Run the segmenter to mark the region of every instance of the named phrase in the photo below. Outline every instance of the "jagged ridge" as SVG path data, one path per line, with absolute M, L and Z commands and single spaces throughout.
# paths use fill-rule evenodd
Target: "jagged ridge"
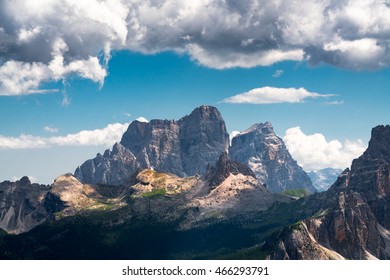
M 98 154 L 96 158 L 87 161 L 75 170 L 75 176 L 84 183 L 96 183 L 116 185 L 127 184 L 130 177 L 138 169 L 144 169 L 151 168 L 163 172 L 169 172 L 182 177 L 191 176 L 197 174 L 203 175 L 208 164 L 215 164 L 220 154 L 228 149 L 229 138 L 224 121 L 220 113 L 214 106 L 202 106 L 197 108 L 189 115 L 184 117 L 177 121 L 173 120 L 153 120 L 148 123 L 136 121 L 132 122 L 119 143 L 115 144 L 112 151 L 107 151 L 102 155 Z

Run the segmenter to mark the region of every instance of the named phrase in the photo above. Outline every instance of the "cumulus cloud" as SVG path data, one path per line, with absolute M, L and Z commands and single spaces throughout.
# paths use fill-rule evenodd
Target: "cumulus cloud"
M 147 123 L 149 122 L 146 118 L 141 116 L 142 117 L 139 117 L 135 120 L 137 121 Z
M 352 0 L 332 1 L 306 0 L 303 6 L 289 0 L 268 1 L 264 0 L 232 1 L 212 0 L 185 1 L 179 0 L 147 0 L 143 1 L 107 0 L 63 0 L 55 1 L 43 0 L 31 1 L 0 1 L 0 87 L 3 95 L 26 94 L 41 87 L 43 82 L 62 79 L 75 75 L 91 80 L 102 85 L 107 74 L 106 68 L 112 50 L 127 50 L 150 54 L 169 50 L 187 54 L 196 62 L 209 67 L 220 69 L 235 67 L 251 67 L 268 65 L 285 60 L 308 61 L 313 65 L 323 62 L 340 67 L 355 69 L 374 69 L 390 66 L 390 9 L 387 3 L 379 0 L 363 1 Z
M 287 130 L 283 139 L 289 151 L 294 159 L 306 170 L 318 170 L 329 167 L 343 169 L 350 167 L 352 160 L 358 157 L 363 153 L 367 146 L 363 141 L 359 139 L 354 141 L 346 140 L 343 144 L 338 140 L 332 140 L 328 141 L 323 134 L 317 133 L 311 135 L 307 135 L 301 131 L 300 127 L 294 127 Z
M 43 137 L 23 134 L 18 137 L 9 137 L 0 135 L 0 149 L 29 149 L 46 148 L 54 146 L 91 146 L 104 145 L 109 146 L 120 140 L 121 137 L 126 130 L 129 124 L 127 123 L 124 124 L 117 123 L 113 124 L 110 124 L 104 128 L 92 130 L 84 130 L 74 134 L 70 134 L 62 136 Z M 48 127 L 48 129 L 54 130 L 53 129 Z
M 310 92 L 303 88 L 285 88 L 265 87 L 253 89 L 247 92 L 238 94 L 234 96 L 222 100 L 222 102 L 227 103 L 239 103 L 262 104 L 285 103 L 297 103 L 302 102 L 306 99 L 311 98 L 325 98 L 335 96 L 331 94 L 321 94 Z
M 230 141 L 230 145 L 232 141 L 232 140 L 236 135 L 240 134 L 240 131 L 232 131 L 229 135 Z

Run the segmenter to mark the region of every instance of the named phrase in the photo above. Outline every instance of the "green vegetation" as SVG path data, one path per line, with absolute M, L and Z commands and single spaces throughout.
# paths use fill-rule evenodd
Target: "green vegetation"
M 295 197 L 297 198 L 301 198 L 305 197 L 309 195 L 308 191 L 305 189 L 294 189 L 290 190 L 286 190 L 283 192 L 281 193 L 287 196 Z
M 166 190 L 164 189 L 154 189 L 150 192 L 147 192 L 142 194 L 141 196 L 143 197 L 150 198 L 158 196 L 161 196 L 166 194 Z
M 58 220 L 64 217 L 63 213 L 61 211 L 59 212 L 54 213 L 55 217 L 55 220 Z
M 99 210 L 108 211 L 112 210 L 114 208 L 115 204 L 109 203 L 102 203 L 98 208 Z
M 299 221 L 295 223 L 290 226 L 291 230 L 300 230 L 300 227 L 302 223 L 302 221 Z
M 326 216 L 329 211 L 329 209 L 324 209 L 326 210 L 321 210 L 314 214 L 313 217 L 313 218 L 317 219 Z

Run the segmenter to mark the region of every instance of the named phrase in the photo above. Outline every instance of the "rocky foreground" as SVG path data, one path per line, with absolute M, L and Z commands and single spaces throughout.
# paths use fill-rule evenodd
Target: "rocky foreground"
M 308 217 L 276 234 L 269 238 L 263 248 L 272 251 L 268 258 L 277 259 L 331 259 L 335 258 L 358 259 L 390 259 L 390 157 L 390 126 L 378 126 L 373 129 L 369 146 L 362 156 L 354 160 L 350 169 L 346 169 L 343 173 L 327 192 L 313 195 L 298 203 L 297 208 L 306 209 Z

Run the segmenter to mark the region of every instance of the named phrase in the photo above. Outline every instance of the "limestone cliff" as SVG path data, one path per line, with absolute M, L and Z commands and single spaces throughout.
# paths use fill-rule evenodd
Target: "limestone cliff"
M 271 122 L 257 124 L 235 136 L 232 140 L 232 144 L 229 150 L 229 155 L 232 160 L 238 161 L 249 166 L 253 171 L 261 184 L 265 185 L 271 192 L 279 193 L 289 189 L 305 189 L 310 193 L 317 192 L 313 186 L 309 177 L 291 156 L 286 147 L 282 139 L 275 134 Z
M 172 173 L 182 177 L 191 176 L 196 174 L 203 175 L 208 164 L 215 164 L 220 154 L 228 149 L 229 138 L 224 121 L 220 113 L 215 107 L 207 106 L 197 107 L 190 115 L 184 117 L 177 121 L 173 120 L 152 120 L 148 123 L 135 121 L 130 124 L 119 144 L 115 144 L 112 151 L 107 151 L 102 155 L 98 154 L 96 158 L 87 161 L 75 170 L 75 176 L 84 183 L 96 183 L 116 185 L 128 184 L 131 176 L 139 169 L 143 170 L 149 168 L 159 171 Z

